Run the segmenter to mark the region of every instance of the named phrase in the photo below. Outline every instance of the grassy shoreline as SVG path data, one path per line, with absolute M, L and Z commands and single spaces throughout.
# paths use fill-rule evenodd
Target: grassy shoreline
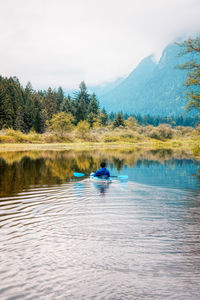
M 174 140 L 159 141 L 155 140 L 147 140 L 130 143 L 131 142 L 120 142 L 122 143 L 114 142 L 85 142 L 63 143 L 0 143 L 0 151 L 14 151 L 19 150 L 17 151 L 34 150 L 62 150 L 79 149 L 102 148 L 129 148 L 134 149 L 138 148 L 149 149 L 174 149 L 187 150 L 192 152 L 195 147 L 200 147 L 200 142 L 196 139 L 178 139 Z
M 137 127 L 133 130 L 127 129 L 121 129 L 121 128 L 113 130 L 110 128 L 103 128 L 92 130 L 86 134 L 85 133 L 81 136 L 75 131 L 64 135 L 64 136 L 54 133 L 50 133 L 38 134 L 33 132 L 26 134 L 10 129 L 0 131 L 0 152 L 15 151 L 29 151 L 34 150 L 39 151 L 52 150 L 50 151 L 69 150 L 73 150 L 77 151 L 95 149 L 123 149 L 129 151 L 134 150 L 150 150 L 169 149 L 177 151 L 184 151 L 200 159 L 200 126 L 196 129 L 188 127 L 179 127 L 173 128 L 163 125 L 156 128 L 151 126 L 141 127 Z

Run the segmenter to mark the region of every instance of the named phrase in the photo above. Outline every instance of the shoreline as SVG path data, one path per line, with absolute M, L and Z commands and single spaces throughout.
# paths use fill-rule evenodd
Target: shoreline
M 121 143 L 117 143 L 109 142 L 111 143 L 99 142 L 90 142 L 58 143 L 26 143 L 4 143 L 0 144 L 0 152 L 15 151 L 35 151 L 33 150 L 42 151 L 49 150 L 53 151 L 72 150 L 88 150 L 97 148 L 102 149 L 117 149 L 121 148 L 132 150 L 130 149 L 138 150 L 136 149 L 151 150 L 167 149 L 176 150 L 181 150 L 189 152 L 194 155 L 200 158 L 199 152 L 195 155 L 194 151 L 195 147 L 200 147 L 200 143 L 197 139 L 193 139 L 188 139 L 159 141 L 155 140 L 151 141 L 148 140 L 146 141 L 130 143 L 126 142 Z

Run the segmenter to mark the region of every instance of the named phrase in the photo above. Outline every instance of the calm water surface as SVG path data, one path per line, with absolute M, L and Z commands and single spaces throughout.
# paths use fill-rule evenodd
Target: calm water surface
M 199 299 L 200 287 L 200 163 L 184 153 L 176 155 L 170 151 L 141 153 L 130 151 L 95 151 L 75 152 L 71 151 L 57 152 L 44 152 L 0 153 L 0 299 L 166 299 Z M 96 169 L 102 159 L 107 159 L 112 175 L 125 174 L 130 176 L 128 181 L 113 180 L 110 184 L 97 184 L 86 178 L 78 179 L 73 177 L 73 171 L 80 171 L 87 174 Z

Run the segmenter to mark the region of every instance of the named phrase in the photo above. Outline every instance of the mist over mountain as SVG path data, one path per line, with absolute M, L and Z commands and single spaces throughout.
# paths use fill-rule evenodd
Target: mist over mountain
M 111 91 L 121 83 L 121 82 L 125 79 L 121 77 L 112 82 L 106 82 L 100 85 L 94 86 L 89 86 L 88 88 L 89 92 L 94 93 L 97 95 L 99 96 L 97 97 L 101 97 L 103 96 Z
M 101 89 L 94 88 L 93 90 L 99 98 L 101 107 L 105 107 L 108 112 L 112 111 L 115 112 L 122 111 L 129 114 L 153 115 L 170 116 L 174 116 L 179 115 L 184 112 L 186 103 L 185 96 L 186 87 L 184 85 L 187 72 L 176 68 L 177 64 L 182 64 L 192 57 L 177 56 L 180 52 L 180 47 L 176 44 L 171 44 L 164 49 L 164 50 L 159 61 L 155 62 L 153 55 L 149 56 L 142 60 L 134 70 L 130 73 L 128 77 L 118 83 L 116 81 L 113 86 L 110 86 L 110 90 L 101 88 Z

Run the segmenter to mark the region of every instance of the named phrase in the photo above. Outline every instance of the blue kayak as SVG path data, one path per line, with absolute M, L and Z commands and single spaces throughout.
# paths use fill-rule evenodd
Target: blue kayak
M 101 178 L 93 175 L 93 173 L 91 173 L 90 176 L 89 176 L 92 181 L 102 183 L 111 183 L 112 181 L 112 179 L 110 178 L 105 179 L 107 178 Z

